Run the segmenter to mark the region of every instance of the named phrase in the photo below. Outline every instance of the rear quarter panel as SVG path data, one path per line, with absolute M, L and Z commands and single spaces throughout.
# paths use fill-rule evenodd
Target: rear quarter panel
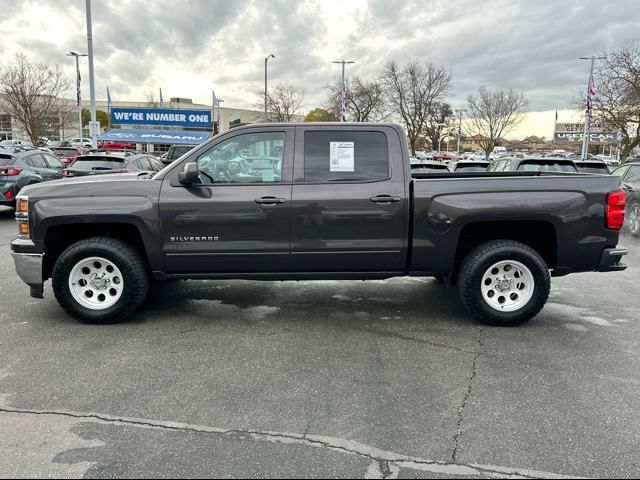
M 414 181 L 413 242 L 411 270 L 428 272 L 446 276 L 453 268 L 460 236 L 466 226 L 477 223 L 537 221 L 551 224 L 555 231 L 557 246 L 557 267 L 574 271 L 591 271 L 597 267 L 603 249 L 617 245 L 619 233 L 605 228 L 605 210 L 606 194 L 620 188 L 620 180 L 606 176 L 563 175 L 557 176 L 523 177 L 501 177 L 419 180 Z

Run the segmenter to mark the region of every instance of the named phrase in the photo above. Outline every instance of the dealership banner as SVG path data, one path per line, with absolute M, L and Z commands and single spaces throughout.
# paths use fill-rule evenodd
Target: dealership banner
M 136 125 L 167 126 L 211 128 L 212 122 L 211 112 L 207 110 L 160 109 L 134 108 L 111 108 L 111 125 Z
M 591 144 L 615 145 L 620 143 L 621 139 L 618 134 L 614 133 L 595 132 L 591 132 L 589 136 Z M 562 132 L 556 131 L 554 135 L 554 143 L 560 144 L 581 143 L 583 142 L 584 134 L 583 132 L 567 131 Z

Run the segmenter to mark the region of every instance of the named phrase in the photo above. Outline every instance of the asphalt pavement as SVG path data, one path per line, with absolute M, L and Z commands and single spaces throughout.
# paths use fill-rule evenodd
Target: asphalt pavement
M 0 207 L 0 477 L 116 478 L 225 477 L 485 478 L 498 476 L 556 478 L 563 476 L 637 478 L 640 474 L 640 314 L 640 240 L 624 236 L 621 244 L 630 248 L 629 269 L 622 273 L 575 275 L 554 279 L 550 302 L 538 317 L 523 327 L 508 330 L 476 324 L 458 300 L 457 291 L 430 279 L 408 278 L 367 282 L 296 282 L 190 281 L 155 286 L 147 302 L 131 322 L 111 326 L 84 326 L 65 315 L 55 302 L 48 282 L 44 300 L 32 299 L 14 271 L 9 244 L 16 232 L 12 213 Z

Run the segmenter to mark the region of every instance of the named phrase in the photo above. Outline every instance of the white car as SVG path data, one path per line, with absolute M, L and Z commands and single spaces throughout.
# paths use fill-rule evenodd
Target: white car
M 27 140 L 5 140 L 1 142 L 0 143 L 0 147 L 8 148 L 17 147 L 33 147 L 33 143 L 31 141 Z
M 71 145 L 71 146 L 78 147 L 86 147 L 91 148 L 92 146 L 92 142 L 91 138 L 73 138 L 68 140 Z

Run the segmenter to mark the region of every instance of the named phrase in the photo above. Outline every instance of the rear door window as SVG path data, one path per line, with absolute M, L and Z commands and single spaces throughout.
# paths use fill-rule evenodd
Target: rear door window
M 359 182 L 374 182 L 387 180 L 389 176 L 389 167 L 388 148 L 386 135 L 381 132 L 351 131 L 307 131 L 304 138 L 304 183 Z
M 606 165 L 597 163 L 593 163 L 591 164 L 578 164 L 577 167 L 579 172 L 582 173 L 609 174 L 609 171 Z
M 41 154 L 30 155 L 29 160 L 31 161 L 31 165 L 35 168 L 41 169 L 45 169 L 50 168 L 44 158 Z

